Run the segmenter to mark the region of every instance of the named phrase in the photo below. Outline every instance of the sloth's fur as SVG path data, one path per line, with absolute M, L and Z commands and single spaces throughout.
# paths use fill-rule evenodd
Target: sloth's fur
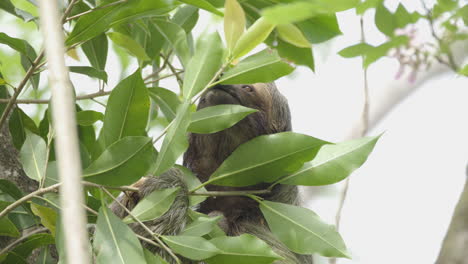
M 203 182 L 207 181 L 209 177 L 238 146 L 258 136 L 282 132 L 291 131 L 291 119 L 289 107 L 286 98 L 280 94 L 274 83 L 258 83 L 251 85 L 218 85 L 204 93 L 200 99 L 198 109 L 221 104 L 237 104 L 256 109 L 259 111 L 249 115 L 231 128 L 212 134 L 200 134 L 190 133 L 189 138 L 189 146 L 184 156 L 184 165 L 188 168 Z M 280 264 L 312 264 L 312 256 L 295 254 L 274 237 L 261 213 L 257 203 L 249 198 L 237 196 L 224 196 L 222 197 L 211 197 L 200 204 L 198 211 L 211 215 L 223 215 L 219 225 L 227 235 L 234 236 L 246 233 L 254 235 L 265 241 L 285 260 L 274 262 Z M 155 190 L 179 186 L 181 190 L 169 211 L 158 219 L 146 223 L 156 234 L 175 235 L 182 230 L 188 220 L 187 211 L 189 207 L 187 188 L 184 182 L 182 172 L 177 169 L 172 169 L 157 177 L 148 177 L 135 185 L 140 188 L 139 192 L 119 198 L 129 209 L 133 208 L 140 199 Z M 279 184 L 267 195 L 262 196 L 265 200 L 297 205 L 299 202 L 297 186 L 283 185 Z M 209 191 L 231 191 L 264 189 L 269 185 L 261 183 L 253 186 L 243 187 L 230 187 L 210 185 L 206 187 Z M 125 217 L 125 212 L 115 202 L 110 208 L 120 217 Z M 161 249 L 151 248 L 164 257 L 168 262 L 174 261 Z M 135 224 L 131 225 L 137 234 L 147 235 L 143 229 Z M 185 259 L 183 263 L 192 263 Z

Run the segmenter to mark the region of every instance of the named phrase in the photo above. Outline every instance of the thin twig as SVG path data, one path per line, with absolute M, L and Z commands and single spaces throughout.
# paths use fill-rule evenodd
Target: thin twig
M 30 200 L 31 199 L 38 195 L 45 194 L 43 193 L 55 192 L 59 187 L 62 183 L 58 183 L 56 184 L 55 184 L 45 188 L 39 189 L 24 196 L 19 199 L 3 209 L 4 210 L 0 212 L 0 219 L 19 206 L 23 203 Z
M 154 77 L 160 78 L 158 77 L 160 72 L 161 73 L 164 70 L 167 65 L 168 61 L 167 59 L 164 59 L 164 62 L 162 66 L 157 70 L 152 73 L 146 77 L 145 76 L 144 81 L 146 81 Z M 173 50 L 171 50 L 168 55 L 168 57 L 169 57 L 172 51 Z
M 33 62 L 27 72 L 25 76 L 18 86 L 15 90 L 12 97 L 8 99 L 8 103 L 4 110 L 2 115 L 0 119 L 0 129 L 2 128 L 14 105 L 17 98 L 33 74 L 35 70 L 37 65 L 39 64 L 45 54 L 42 50 L 40 53 Z
M 27 233 L 22 235 L 21 237 L 15 240 L 4 248 L 0 250 L 0 256 L 5 253 L 12 249 L 17 245 L 23 242 L 33 235 L 36 234 L 49 231 L 48 230 L 48 229 L 44 227 L 36 229 L 35 229 L 30 232 Z
M 179 85 L 182 87 L 183 81 L 181 77 L 179 75 L 177 71 L 174 66 L 170 63 L 170 52 L 166 58 L 161 52 L 160 56 L 164 59 L 167 64 L 167 65 L 173 74 L 175 75 Z
M 432 35 L 437 42 L 439 46 L 439 48 L 442 48 L 445 44 L 442 38 L 438 36 L 435 30 L 434 20 L 433 19 L 432 12 L 427 6 L 424 1 L 425 0 L 420 0 L 421 3 L 424 9 L 426 10 L 427 14 L 427 19 L 429 23 L 431 32 Z M 436 56 L 437 61 L 447 66 L 453 70 L 453 71 L 458 72 L 458 67 L 455 61 L 452 53 L 450 47 L 447 47 L 446 56 L 447 54 L 448 62 L 440 58 L 440 57 Z
M 64 12 L 61 18 L 62 23 L 63 25 L 66 21 L 66 19 L 71 12 L 73 8 L 80 0 L 72 0 L 65 11 Z
M 67 22 L 74 19 L 78 18 L 82 16 L 93 12 L 98 10 L 107 8 L 121 3 L 127 2 L 129 0 L 122 0 L 114 2 L 113 2 L 106 5 L 100 6 L 97 7 L 81 13 L 73 16 L 68 17 L 65 21 L 66 22 Z
M 93 99 L 97 97 L 107 96 L 112 92 L 110 91 L 97 91 L 99 92 L 78 96 L 77 95 L 76 100 L 80 100 Z M 46 104 L 50 103 L 50 99 L 17 99 L 16 102 L 18 104 Z M 7 103 L 11 101 L 13 99 L 0 99 L 0 103 Z
M 82 181 L 83 185 L 91 187 L 102 188 L 118 190 L 123 191 L 138 192 L 139 189 L 131 186 L 119 186 L 121 187 L 108 186 L 97 184 L 85 181 Z
M 160 77 L 154 80 L 144 82 L 146 83 L 144 84 L 149 84 L 157 82 L 163 79 L 165 79 L 169 77 L 176 76 L 177 78 L 178 74 L 177 76 L 178 73 L 183 73 L 184 71 L 183 70 L 170 74 L 163 76 Z
M 127 214 L 139 224 L 145 231 L 149 233 L 170 256 L 175 260 L 177 264 L 181 264 L 181 262 L 179 258 L 173 253 L 171 249 L 166 246 L 160 239 L 158 234 L 156 234 L 152 231 L 143 223 L 136 217 L 132 214 L 128 208 L 124 205 L 114 196 L 105 188 L 100 188 L 109 196 L 120 206 L 125 210 Z

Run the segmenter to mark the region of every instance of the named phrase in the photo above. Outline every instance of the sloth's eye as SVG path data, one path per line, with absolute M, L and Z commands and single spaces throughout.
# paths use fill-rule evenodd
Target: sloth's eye
M 242 89 L 244 89 L 249 92 L 252 92 L 254 90 L 253 86 L 249 85 L 244 85 L 243 84 Z

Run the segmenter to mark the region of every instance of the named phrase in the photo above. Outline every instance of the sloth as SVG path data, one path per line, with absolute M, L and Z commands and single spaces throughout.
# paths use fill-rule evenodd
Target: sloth
M 236 104 L 259 110 L 249 115 L 232 127 L 216 133 L 208 134 L 189 133 L 189 146 L 183 157 L 183 165 L 190 170 L 203 182 L 207 181 L 210 176 L 233 151 L 240 145 L 258 136 L 282 132 L 291 131 L 291 117 L 287 100 L 278 90 L 274 83 L 255 83 L 257 84 L 218 85 L 206 91 L 200 98 L 197 110 L 212 106 L 224 104 Z M 280 264 L 313 264 L 312 255 L 300 255 L 292 252 L 272 234 L 256 202 L 248 197 L 240 196 L 222 196 L 218 197 L 210 197 L 200 204 L 196 211 L 212 216 L 223 216 L 217 225 L 229 236 L 236 236 L 246 233 L 254 235 L 268 243 L 276 253 L 285 259 L 274 263 Z M 189 219 L 187 214 L 189 206 L 188 189 L 183 179 L 183 173 L 178 169 L 172 168 L 158 177 L 147 177 L 133 185 L 139 188 L 139 192 L 120 197 L 120 202 L 131 210 L 139 200 L 155 190 L 173 187 L 181 187 L 171 208 L 162 216 L 154 220 L 145 222 L 154 233 L 166 235 L 177 235 L 183 228 Z M 266 200 L 296 205 L 300 203 L 297 186 L 277 184 L 269 194 L 261 195 Z M 261 183 L 256 185 L 244 187 L 234 187 L 210 185 L 206 186 L 208 191 L 238 191 L 267 189 L 268 184 Z M 120 217 L 125 217 L 126 213 L 115 201 L 110 207 L 115 214 Z M 158 253 L 169 262 L 173 260 L 163 251 L 146 244 L 144 246 Z M 131 224 L 137 234 L 147 235 L 139 225 Z M 183 263 L 192 263 L 185 259 Z

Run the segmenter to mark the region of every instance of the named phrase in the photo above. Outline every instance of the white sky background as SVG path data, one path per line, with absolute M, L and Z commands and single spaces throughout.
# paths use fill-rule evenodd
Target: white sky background
M 403 101 L 380 122 L 368 135 L 376 135 L 385 132 L 365 165 L 353 174 L 347 199 L 342 216 L 341 233 L 353 256 L 353 260 L 338 260 L 342 264 L 355 264 L 434 263 L 465 179 L 465 169 L 468 162 L 468 78 L 458 77 L 448 72 L 428 80 L 414 93 Z M 300 66 L 291 76 L 277 80 L 277 85 L 289 101 L 292 113 L 294 131 L 336 142 L 348 137 L 353 126 L 359 120 L 362 102 L 363 77 L 360 59 L 345 59 L 336 54 L 343 48 L 359 42 L 360 36 L 359 18 L 354 15 L 354 11 L 339 13 L 340 26 L 343 35 L 323 44 L 314 46 L 316 73 Z M 371 98 L 375 98 L 392 85 L 407 86 L 407 74 L 398 81 L 394 79 L 399 66 L 395 60 L 383 59 L 369 67 L 369 86 Z M 318 194 L 307 205 L 329 223 L 333 223 L 338 204 L 338 198 L 342 185 L 336 185 L 317 188 L 307 187 L 307 191 Z M 366 37 L 371 44 L 381 44 L 386 38 L 373 27 L 373 11 L 366 14 Z M 73 73 L 72 78 L 79 94 L 97 91 L 97 82 Z M 1 31 L 15 37 L 24 37 L 14 27 L 8 25 L 9 17 L 3 17 Z M 119 73 L 121 69 L 116 58 L 114 54 L 108 59 L 107 72 Z M 194 32 L 199 32 L 212 23 L 209 15 L 201 11 L 202 17 Z M 109 90 L 118 82 L 120 76 L 109 74 Z M 88 65 L 82 53 L 81 62 L 68 59 L 68 65 Z M 403 1 L 408 8 L 420 8 L 419 1 Z M 175 81 L 164 81 L 160 86 L 174 89 Z M 33 113 L 36 107 L 21 105 L 29 113 Z M 131 74 L 136 68 L 136 63 L 126 71 Z M 391 1 L 395 8 L 398 1 Z

